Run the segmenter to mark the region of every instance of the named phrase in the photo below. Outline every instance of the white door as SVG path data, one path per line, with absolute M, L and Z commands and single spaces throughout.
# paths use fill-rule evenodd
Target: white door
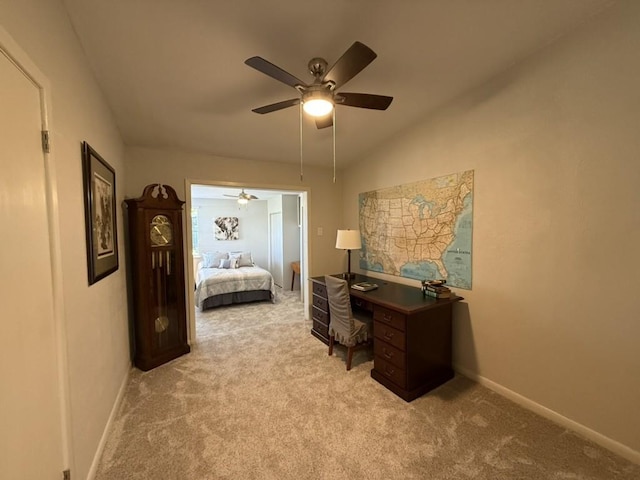
M 40 140 L 42 121 L 40 89 L 9 59 L 0 45 L 0 224 L 3 232 L 0 254 L 0 461 L 2 478 L 28 480 L 61 479 L 63 467 L 61 406 L 58 367 L 50 236 L 48 224 L 47 185 L 45 170 L 45 159 Z
M 282 212 L 271 213 L 269 217 L 270 247 L 270 270 L 276 285 L 282 287 L 283 283 L 283 229 Z

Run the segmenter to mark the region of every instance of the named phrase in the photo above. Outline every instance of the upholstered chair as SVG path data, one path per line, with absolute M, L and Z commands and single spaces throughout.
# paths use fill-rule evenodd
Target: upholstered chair
M 325 281 L 330 313 L 329 336 L 329 356 L 333 355 L 333 349 L 335 341 L 347 347 L 346 369 L 350 371 L 354 349 L 365 347 L 372 343 L 373 335 L 372 317 L 365 315 L 353 314 L 351 307 L 348 284 L 345 280 L 330 276 L 325 276 Z

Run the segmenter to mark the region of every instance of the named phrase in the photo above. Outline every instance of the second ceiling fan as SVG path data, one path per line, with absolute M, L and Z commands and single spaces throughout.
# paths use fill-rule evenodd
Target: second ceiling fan
M 245 192 L 244 187 L 239 194 L 235 195 L 223 194 L 223 196 L 229 197 L 237 199 L 238 203 L 242 204 L 246 204 L 251 200 L 255 200 L 259 199 L 255 195 L 249 194 Z
M 337 90 L 358 74 L 377 57 L 374 51 L 362 43 L 356 41 L 335 63 L 331 68 L 327 69 L 328 63 L 322 58 L 317 57 L 310 60 L 308 64 L 309 71 L 314 77 L 313 83 L 308 84 L 259 56 L 250 57 L 244 62 L 249 66 L 271 77 L 296 89 L 300 93 L 299 97 L 256 108 L 251 111 L 261 114 L 270 113 L 302 103 L 303 108 L 306 112 L 315 117 L 317 128 L 323 128 L 333 126 L 333 108 L 338 105 L 378 110 L 386 110 L 394 98 L 389 96 L 360 93 L 337 92 Z

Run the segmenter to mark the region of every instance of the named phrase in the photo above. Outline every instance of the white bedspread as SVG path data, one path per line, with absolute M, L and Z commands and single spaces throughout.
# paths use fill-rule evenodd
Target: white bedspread
M 196 282 L 197 286 L 195 294 L 195 301 L 199 308 L 202 308 L 202 304 L 206 298 L 217 295 L 240 291 L 267 290 L 271 292 L 271 296 L 275 301 L 275 287 L 272 275 L 268 271 L 257 266 L 250 267 L 241 267 L 234 269 L 202 268 L 198 270 Z

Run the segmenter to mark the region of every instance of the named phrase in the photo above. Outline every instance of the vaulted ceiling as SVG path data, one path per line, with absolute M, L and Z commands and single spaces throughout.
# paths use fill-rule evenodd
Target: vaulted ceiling
M 298 96 L 295 90 L 243 64 L 250 56 L 261 56 L 299 78 L 312 83 L 306 67 L 311 57 L 322 56 L 331 66 L 354 41 L 364 42 L 379 56 L 349 83 L 345 90 L 394 96 L 393 102 L 386 112 L 338 106 L 336 116 L 338 168 L 362 156 L 457 96 L 545 46 L 576 27 L 610 4 L 611 0 L 325 0 L 318 2 L 299 0 L 64 0 L 69 16 L 127 145 L 201 152 L 228 157 L 287 162 L 300 162 L 299 109 L 295 107 L 264 115 L 255 114 L 250 109 Z M 304 121 L 304 162 L 329 166 L 332 153 L 331 129 L 317 130 L 311 120 Z

